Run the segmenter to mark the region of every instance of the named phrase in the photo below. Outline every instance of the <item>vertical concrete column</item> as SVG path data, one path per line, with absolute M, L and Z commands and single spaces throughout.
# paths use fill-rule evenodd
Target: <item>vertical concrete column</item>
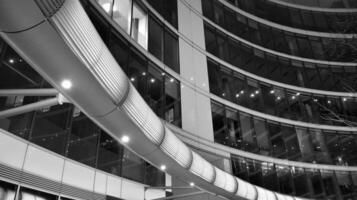
M 190 7 L 201 12 L 202 12 L 201 0 L 178 0 L 178 28 L 180 33 L 184 35 L 187 40 L 180 38 L 179 44 L 180 58 L 180 73 L 182 78 L 195 86 L 195 87 L 190 87 L 186 84 L 182 84 L 181 89 L 182 121 L 182 125 L 183 129 L 213 142 L 213 133 L 211 111 L 210 101 L 209 97 L 205 96 L 200 93 L 198 93 L 196 87 L 201 89 L 205 91 L 209 92 L 208 76 L 206 56 L 193 47 L 192 43 L 197 44 L 200 48 L 205 49 L 204 31 L 203 26 L 203 20 L 195 13 L 191 11 Z

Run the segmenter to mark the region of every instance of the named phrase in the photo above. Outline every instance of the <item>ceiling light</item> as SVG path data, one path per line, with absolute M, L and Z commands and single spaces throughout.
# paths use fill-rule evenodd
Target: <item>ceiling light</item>
M 244 90 L 241 90 L 240 93 L 243 94 L 244 94 Z
M 347 98 L 343 98 L 343 101 L 347 101 Z
M 165 76 L 165 73 L 163 72 L 160 74 L 163 76 Z
M 280 100 L 282 98 L 279 96 L 278 95 L 277 100 Z
M 142 72 L 142 75 L 145 76 L 146 74 L 146 72 Z
M 160 168 L 163 172 L 164 171 L 166 170 L 166 165 L 161 165 Z
M 257 90 L 256 89 L 255 94 L 259 94 L 259 91 Z
M 238 94 L 236 94 L 235 97 L 237 98 L 241 95 Z
M 127 143 L 131 140 L 130 139 L 128 136 L 124 135 L 125 136 L 122 136 L 121 140 L 123 143 Z
M 14 59 L 9 59 L 9 63 L 13 64 L 15 62 Z
M 174 79 L 172 78 L 171 77 L 170 82 L 174 82 Z
M 251 94 L 250 95 L 251 98 L 255 97 L 255 94 L 253 93 Z
M 63 80 L 61 84 L 61 86 L 65 89 L 70 89 L 72 86 L 72 84 L 70 80 Z
M 135 78 L 133 77 L 129 79 L 133 82 L 135 81 Z
M 331 101 L 329 100 L 326 102 L 329 104 L 331 104 Z
M 300 95 L 299 91 L 297 94 L 296 92 L 296 96 L 299 96 Z
M 315 99 L 312 101 L 316 102 L 319 100 Z
M 290 97 L 294 100 L 295 98 L 295 96 Z
M 275 92 L 276 91 L 272 90 L 271 89 L 270 94 L 274 94 Z
M 153 79 L 152 77 L 150 80 L 151 83 L 154 83 L 155 81 L 154 77 Z
M 191 187 L 194 187 L 195 185 L 192 181 L 190 184 Z

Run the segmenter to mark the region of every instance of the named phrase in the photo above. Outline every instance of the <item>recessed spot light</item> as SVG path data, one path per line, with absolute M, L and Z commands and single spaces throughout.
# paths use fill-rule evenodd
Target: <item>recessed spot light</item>
M 238 94 L 236 94 L 235 97 L 237 98 L 241 95 Z
M 127 143 L 131 140 L 130 139 L 128 136 L 124 135 L 125 136 L 122 136 L 121 140 L 123 143 Z
M 133 82 L 135 81 L 135 78 L 133 77 L 129 79 Z
M 294 100 L 296 97 L 294 96 L 290 97 Z
M 253 93 L 251 94 L 250 95 L 251 98 L 255 97 L 255 94 Z
M 270 94 L 274 94 L 275 92 L 276 91 L 272 90 L 271 89 Z
M 259 94 L 259 91 L 257 90 L 256 89 L 255 94 Z
M 243 94 L 244 94 L 244 90 L 241 90 L 240 93 Z
M 329 100 L 326 102 L 329 104 L 331 104 L 331 101 Z
M 9 59 L 9 63 L 13 64 L 15 62 L 14 59 Z
M 313 99 L 314 103 L 315 102 L 319 101 L 317 99 Z
M 347 98 L 343 98 L 343 101 L 347 101 Z
M 165 73 L 163 72 L 160 74 L 163 76 L 165 76 Z
M 155 81 L 154 77 L 153 79 L 152 77 L 150 80 L 151 83 L 154 83 Z
M 299 96 L 300 95 L 299 91 L 297 94 L 296 92 L 296 96 Z
M 160 168 L 163 172 L 164 171 L 166 170 L 166 165 L 161 165 Z
M 222 92 L 222 96 L 225 96 L 227 94 L 223 93 Z
M 174 79 L 172 78 L 171 77 L 170 82 L 174 82 Z
M 280 100 L 282 98 L 279 96 L 278 95 L 277 100 Z
M 192 181 L 190 184 L 191 187 L 194 187 L 195 185 Z
M 72 86 L 72 84 L 70 80 L 64 80 L 61 82 L 61 86 L 65 89 L 70 89 Z
M 146 72 L 142 72 L 142 75 L 145 76 L 146 76 Z

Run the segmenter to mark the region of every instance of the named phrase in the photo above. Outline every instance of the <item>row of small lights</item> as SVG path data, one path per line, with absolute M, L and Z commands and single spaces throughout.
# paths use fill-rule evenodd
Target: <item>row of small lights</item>
M 253 98 L 260 93 L 259 90 L 257 90 L 249 95 L 251 96 L 249 97 Z M 242 90 L 234 96 L 237 98 L 238 98 L 242 95 L 244 94 L 244 90 Z M 291 96 L 291 99 L 294 100 L 299 96 L 300 96 L 300 93 L 299 92 L 297 93 L 296 94 Z M 275 94 L 275 92 L 276 91 L 272 90 L 271 89 L 270 94 Z M 281 98 L 282 97 L 278 96 L 277 95 L 276 100 L 281 100 Z M 348 100 L 346 99 L 348 98 L 344 97 L 342 99 L 344 102 Z M 314 102 L 318 102 L 318 99 L 314 98 L 316 99 L 313 99 Z M 330 104 L 331 104 L 331 100 L 327 100 L 327 103 Z M 222 93 L 222 96 L 226 96 L 226 93 Z
M 155 83 L 156 79 L 152 78 L 150 80 L 151 83 Z M 136 80 L 135 77 L 131 77 L 130 80 L 133 82 Z M 146 72 L 141 72 L 143 73 L 140 75 L 145 76 L 147 75 Z M 174 82 L 174 78 L 170 78 L 170 81 L 171 83 Z M 165 73 L 161 73 L 162 77 L 163 76 L 167 75 Z

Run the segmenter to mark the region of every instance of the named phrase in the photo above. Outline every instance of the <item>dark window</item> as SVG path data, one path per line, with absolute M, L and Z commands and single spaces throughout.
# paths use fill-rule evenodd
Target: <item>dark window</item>
M 164 63 L 176 72 L 179 72 L 179 57 L 178 40 L 177 36 L 176 36 L 168 30 L 166 28 L 165 32 L 164 41 Z
M 160 60 L 163 60 L 163 37 L 164 39 L 163 32 L 163 26 L 155 19 L 151 16 L 149 18 L 149 26 L 148 51 L 154 55 L 154 56 Z

